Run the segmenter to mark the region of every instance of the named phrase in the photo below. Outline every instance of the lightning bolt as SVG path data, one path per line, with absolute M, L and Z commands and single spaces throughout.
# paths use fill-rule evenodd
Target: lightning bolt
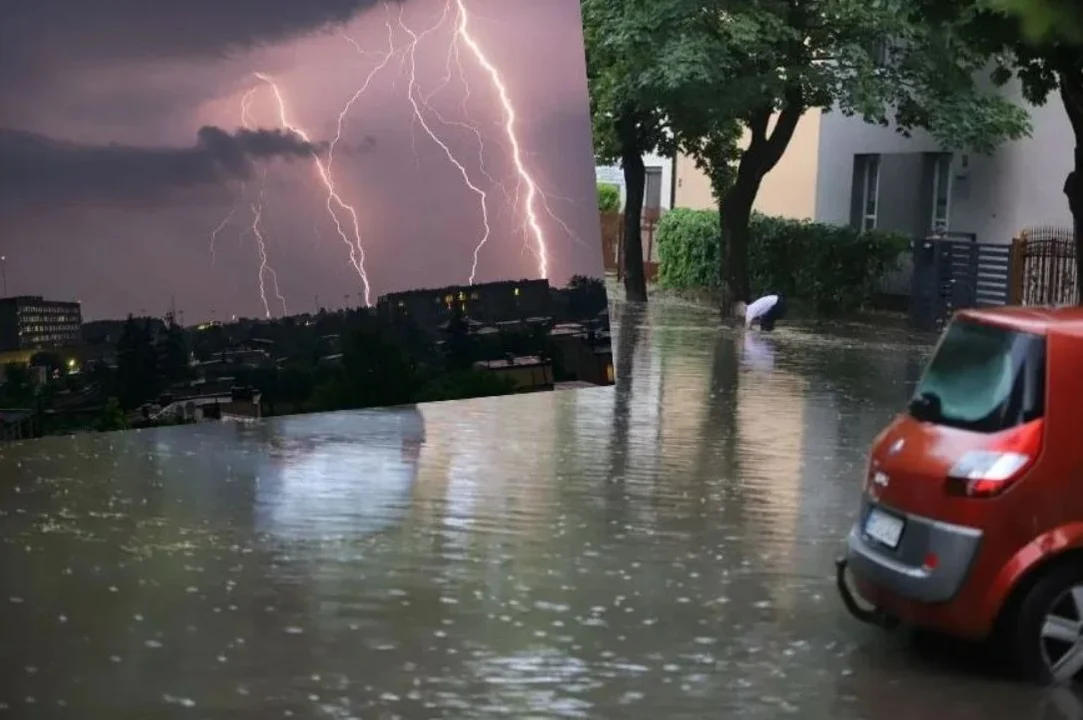
M 405 23 L 401 5 L 397 17 L 399 27 L 409 36 L 409 43 L 397 50 L 390 3 L 384 2 L 387 47 L 383 50 L 369 50 L 347 35 L 341 35 L 364 59 L 375 58 L 375 63 L 338 113 L 335 133 L 328 145 L 326 157 L 314 151 L 311 156 L 317 175 L 326 191 L 325 207 L 342 242 L 347 246 L 350 262 L 361 280 L 365 305 L 372 306 L 370 282 L 365 267 L 365 251 L 358 211 L 341 196 L 334 176 L 336 152 L 342 140 L 349 115 L 379 73 L 398 56 L 401 62 L 392 87 L 400 74 L 408 75 L 407 97 L 412 110 L 412 118 L 460 174 L 466 187 L 478 198 L 482 224 L 481 236 L 475 246 L 468 283 L 475 284 L 480 256 L 492 236 L 489 194 L 432 125 L 469 131 L 476 139 L 478 171 L 490 190 L 501 190 L 508 201 L 506 206 L 523 218 L 524 250 L 532 253 L 537 261 L 537 275 L 543 279 L 549 276 L 550 243 L 539 217 L 543 212 L 559 225 L 571 240 L 582 244 L 568 225 L 553 212 L 548 197 L 531 171 L 519 135 L 519 115 L 502 74 L 473 33 L 472 21 L 481 16 L 469 12 L 466 0 L 445 0 L 440 18 L 433 26 L 416 32 Z M 510 149 L 511 171 L 514 193 L 509 192 L 508 185 L 495 179 L 486 166 L 486 139 L 476 125 L 447 118 L 432 105 L 432 99 L 449 86 L 457 73 L 463 91 L 458 106 L 463 118 L 469 118 L 468 105 L 472 91 L 464 65 L 464 54 L 480 68 L 498 99 L 506 151 Z M 429 92 L 423 92 L 417 77 L 417 48 L 428 35 L 445 26 L 450 18 L 452 22 L 442 81 Z M 269 265 L 262 225 L 266 185 L 262 184 L 258 201 L 252 204 L 252 230 L 260 255 L 260 289 L 265 311 L 270 318 L 264 275 L 271 275 L 275 295 L 285 308 L 287 303 L 279 291 L 276 271 Z M 258 72 L 253 75 L 270 88 L 277 105 L 279 126 L 312 143 L 309 133 L 294 122 L 283 91 L 271 76 Z M 211 256 L 214 263 L 216 237 L 233 219 L 246 189 L 244 183 L 236 204 L 211 232 Z M 246 92 L 240 105 L 244 127 L 252 129 L 250 107 L 256 87 Z
M 288 315 L 286 301 L 279 289 L 277 273 L 269 264 L 265 241 L 261 223 L 266 191 L 266 180 L 267 170 L 264 166 L 261 170 L 261 184 L 258 202 L 252 205 L 253 218 L 250 228 L 255 239 L 260 262 L 258 272 L 258 282 L 261 300 L 264 307 L 265 315 L 269 320 L 271 313 L 266 293 L 265 280 L 265 275 L 270 274 L 275 295 L 280 301 L 283 307 L 284 314 Z M 250 130 L 254 128 L 254 124 L 251 114 L 251 105 L 256 89 L 252 88 L 242 96 L 241 107 L 241 121 L 243 126 Z M 244 191 L 245 186 L 242 186 L 242 196 Z
M 265 315 L 269 320 L 271 313 L 267 298 L 264 280 L 265 274 L 270 274 L 275 295 L 282 305 L 284 316 L 289 314 L 285 299 L 279 291 L 277 274 L 268 262 L 265 240 L 263 235 L 261 222 L 264 205 L 264 190 L 261 189 L 258 203 L 253 203 L 251 207 L 253 218 L 251 228 L 253 234 L 257 239 L 257 246 L 260 260 L 259 271 L 259 285 L 261 298 L 264 306 Z
M 210 237 L 210 252 L 212 265 L 216 264 L 216 240 L 218 235 L 230 222 L 237 210 L 237 203 L 235 203 L 229 212 L 211 232 Z
M 549 278 L 548 258 L 549 252 L 547 239 L 539 221 L 535 203 L 540 194 L 536 183 L 523 161 L 523 155 L 517 132 L 517 114 L 501 74 L 470 32 L 469 15 L 464 0 L 448 0 L 448 7 L 453 3 L 456 9 L 455 39 L 463 43 L 487 75 L 497 93 L 503 110 L 505 135 L 511 147 L 513 164 L 520 183 L 526 185 L 526 195 L 524 205 L 526 221 L 534 241 L 534 249 L 538 264 L 538 274 L 540 278 Z M 475 251 L 475 268 L 477 256 L 481 249 L 479 244 Z
M 209 247 L 212 265 L 216 264 L 216 245 L 217 237 L 233 218 L 239 206 L 240 200 L 245 195 L 247 183 L 242 182 L 237 198 L 229 211 L 211 232 Z M 256 89 L 251 89 L 242 96 L 241 103 L 241 122 L 247 129 L 252 126 L 250 111 L 250 106 Z
M 477 138 L 479 170 L 489 183 L 502 190 L 508 202 L 514 204 L 505 185 L 494 179 L 487 169 L 485 159 L 485 146 L 483 136 L 477 126 L 464 122 L 448 120 L 431 105 L 431 99 L 449 86 L 454 74 L 452 66 L 456 67 L 460 81 L 463 87 L 463 94 L 458 108 L 463 116 L 469 116 L 468 105 L 471 91 L 462 62 L 460 52 L 460 44 L 452 37 L 445 60 L 445 74 L 441 82 L 431 91 L 421 97 L 422 104 L 442 125 L 462 128 L 472 133 Z M 436 26 L 442 25 L 451 8 L 445 5 L 445 10 Z
M 360 277 L 363 287 L 364 301 L 367 306 L 371 306 L 371 288 L 365 268 L 365 255 L 361 237 L 360 224 L 356 209 L 344 201 L 337 191 L 333 176 L 330 170 L 333 159 L 333 148 L 341 138 L 345 118 L 354 102 L 359 98 L 378 71 L 390 61 L 391 50 L 388 56 L 371 72 L 363 85 L 347 103 L 340 115 L 336 136 L 329 147 L 329 155 L 326 165 L 315 152 L 311 155 L 319 177 L 327 192 L 326 208 L 340 237 L 349 249 L 350 262 Z M 270 85 L 278 106 L 280 123 L 282 127 L 296 134 L 306 142 L 312 142 L 308 133 L 290 121 L 286 102 L 279 87 L 272 78 L 262 73 L 255 73 L 256 77 Z M 337 207 L 349 216 L 352 239 L 343 223 L 333 208 Z
M 492 234 L 489 218 L 487 193 L 473 182 L 465 167 L 448 146 L 433 130 L 425 118 L 422 108 L 423 104 L 427 105 L 425 98 L 419 91 L 416 75 L 416 48 L 421 39 L 441 25 L 449 12 L 451 6 L 445 6 L 444 13 L 438 23 L 422 33 L 416 33 L 405 24 L 402 16 L 403 10 L 400 5 L 398 22 L 400 26 L 411 38 L 407 51 L 409 79 L 407 93 L 415 118 L 432 141 L 443 150 L 446 157 L 460 173 L 466 186 L 479 197 L 483 228 L 482 235 L 474 251 L 473 264 L 468 282 L 472 285 L 476 275 L 478 255 Z M 479 142 L 482 137 L 478 134 Z

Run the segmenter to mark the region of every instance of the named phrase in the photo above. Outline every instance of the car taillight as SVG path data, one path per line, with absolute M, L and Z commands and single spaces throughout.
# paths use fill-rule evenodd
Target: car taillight
M 1036 459 L 1041 448 L 1044 423 L 1039 419 L 997 435 L 990 448 L 969 451 L 958 460 L 948 473 L 950 491 L 972 497 L 989 497 L 1001 494 L 1025 473 Z

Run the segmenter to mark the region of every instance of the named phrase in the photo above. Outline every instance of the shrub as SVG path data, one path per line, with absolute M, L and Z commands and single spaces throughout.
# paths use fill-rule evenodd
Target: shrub
M 850 227 L 771 217 L 755 214 L 750 225 L 749 266 L 752 295 L 778 291 L 790 298 L 800 300 L 818 313 L 832 313 L 856 309 L 870 302 L 881 277 L 892 268 L 907 245 L 907 239 L 900 234 L 881 231 L 862 232 Z M 659 281 L 663 287 L 674 289 L 717 288 L 721 285 L 719 274 L 720 232 L 717 211 L 676 209 L 662 215 L 656 238 L 660 260 Z
M 597 188 L 599 212 L 605 213 L 620 212 L 621 208 L 620 188 L 616 185 L 605 183 L 598 183 Z
M 655 237 L 659 259 L 658 282 L 663 287 L 673 289 L 714 289 L 720 286 L 719 266 L 720 252 L 720 232 L 717 212 L 677 208 L 664 213 L 659 220 Z

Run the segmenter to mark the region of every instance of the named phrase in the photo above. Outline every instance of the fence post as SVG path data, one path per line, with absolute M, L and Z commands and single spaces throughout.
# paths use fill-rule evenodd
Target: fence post
M 935 260 L 936 247 L 931 239 L 913 238 L 911 244 L 912 266 L 911 285 L 909 307 L 911 323 L 918 330 L 930 330 L 935 328 L 935 319 L 937 312 L 938 279 L 936 275 Z
M 653 244 L 655 228 L 655 217 L 652 212 L 649 217 L 645 219 L 648 229 L 648 239 L 647 250 L 645 259 L 645 263 L 652 262 L 653 260 Z
M 1026 260 L 1027 234 L 1024 230 L 1019 236 L 1013 238 L 1009 258 L 1009 292 L 1008 305 L 1019 305 L 1023 303 L 1023 296 Z
M 620 215 L 619 232 L 616 242 L 617 248 L 617 268 L 616 272 L 617 282 L 621 281 L 623 277 L 624 255 L 625 222 L 626 218 L 626 213 L 622 211 Z

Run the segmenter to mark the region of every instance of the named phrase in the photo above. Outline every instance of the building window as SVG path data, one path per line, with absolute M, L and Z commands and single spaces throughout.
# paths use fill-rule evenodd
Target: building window
M 516 287 L 515 289 L 514 287 L 514 295 L 516 296 L 520 296 L 520 288 Z
M 931 228 L 934 234 L 948 233 L 950 220 L 950 211 L 952 184 L 952 154 L 942 154 L 937 157 L 934 167 L 933 184 L 933 206 L 931 222 Z
M 480 295 L 476 292 L 472 292 L 470 296 L 471 301 L 472 300 L 478 300 Z
M 860 229 L 865 230 L 871 230 L 877 228 L 877 217 L 880 176 L 880 155 L 868 155 L 858 156 L 858 166 L 861 170 L 859 177 L 862 184 L 861 199 L 861 208 Z

